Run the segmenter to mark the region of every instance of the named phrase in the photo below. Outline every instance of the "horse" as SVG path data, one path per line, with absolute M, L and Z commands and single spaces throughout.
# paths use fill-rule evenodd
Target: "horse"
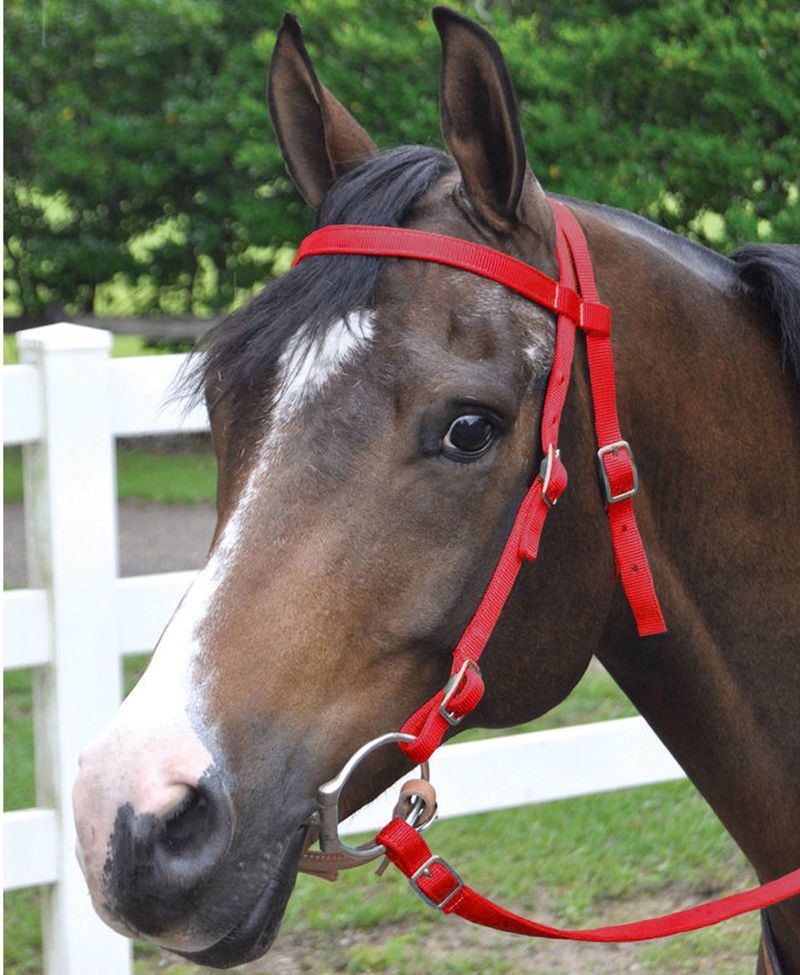
M 363 743 L 395 730 L 448 680 L 450 654 L 486 589 L 523 498 L 543 460 L 536 438 L 554 355 L 555 315 L 500 284 L 441 264 L 360 254 L 317 255 L 301 262 L 228 319 L 196 359 L 191 380 L 207 401 L 218 468 L 217 523 L 207 562 L 178 606 L 139 684 L 82 756 L 74 795 L 79 857 L 96 911 L 114 928 L 210 966 L 226 967 L 261 956 L 276 935 L 315 816 L 316 793 Z M 634 446 L 640 482 L 633 504 L 668 630 L 641 638 L 619 583 L 595 467 L 590 388 L 580 336 L 558 447 L 570 466 L 570 483 L 544 530 L 538 560 L 524 565 L 481 659 L 486 694 L 460 727 L 507 727 L 542 715 L 569 694 L 595 654 L 667 746 L 765 882 L 800 864 L 800 683 L 798 571 L 800 567 L 800 256 L 796 247 L 750 246 L 724 258 L 627 212 L 562 197 L 586 237 L 601 299 L 612 308 L 618 407 L 624 434 Z M 440 120 L 448 153 L 415 145 L 379 152 L 364 128 L 318 79 L 296 20 L 287 14 L 277 37 L 269 73 L 268 106 L 287 170 L 322 227 L 341 223 L 413 228 L 492 247 L 552 277 L 558 274 L 553 206 L 528 164 L 513 90 L 500 48 L 482 27 L 445 8 L 434 9 L 442 46 Z M 377 796 L 411 766 L 401 748 L 381 748 L 356 769 L 342 799 L 343 817 Z M 796 897 L 768 910 L 775 951 L 787 975 L 800 974 L 800 904 Z

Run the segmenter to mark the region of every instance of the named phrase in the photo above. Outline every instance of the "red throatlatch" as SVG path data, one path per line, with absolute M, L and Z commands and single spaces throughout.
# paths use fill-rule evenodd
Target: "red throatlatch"
M 576 327 L 585 332 L 598 447 L 597 454 L 618 572 L 641 636 L 663 633 L 666 629 L 633 511 L 632 500 L 638 489 L 638 475 L 631 445 L 621 437 L 617 412 L 609 308 L 599 302 L 588 246 L 578 220 L 563 204 L 550 200 L 557 226 L 558 283 L 534 268 L 493 249 L 448 236 L 401 228 L 358 226 L 327 226 L 309 235 L 301 245 L 294 263 L 316 254 L 352 253 L 426 260 L 462 269 L 502 284 L 557 314 L 556 348 L 542 413 L 541 433 L 542 465 L 521 505 L 503 551 L 482 600 L 454 650 L 449 683 L 407 720 L 401 733 L 414 735 L 413 741 L 399 745 L 415 762 L 425 761 L 438 746 L 448 728 L 458 724 L 480 701 L 484 688 L 478 663 L 524 560 L 536 559 L 545 518 L 567 485 L 567 475 L 558 450 L 559 426 L 572 364 Z M 748 891 L 662 917 L 634 923 L 581 931 L 561 930 L 524 919 L 503 909 L 469 888 L 450 864 L 432 852 L 417 831 L 401 819 L 393 819 L 376 838 L 388 857 L 408 878 L 413 891 L 428 905 L 482 925 L 519 934 L 559 939 L 600 942 L 636 941 L 662 937 L 715 924 L 737 915 L 768 906 L 800 893 L 800 870 Z

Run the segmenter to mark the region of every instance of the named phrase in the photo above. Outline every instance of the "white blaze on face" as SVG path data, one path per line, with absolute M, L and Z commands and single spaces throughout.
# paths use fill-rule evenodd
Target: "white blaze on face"
M 553 361 L 555 342 L 555 325 L 543 314 L 539 312 L 528 331 L 527 342 L 523 350 L 525 356 L 533 367 L 531 379 L 532 384 L 538 382 L 551 366 Z
M 283 427 L 304 403 L 325 387 L 332 377 L 336 375 L 346 363 L 353 360 L 370 342 L 374 332 L 374 316 L 372 312 L 356 311 L 339 320 L 309 341 L 301 332 L 290 340 L 280 359 L 280 378 L 272 421 L 272 430 Z
M 286 428 L 304 405 L 312 400 L 344 366 L 366 350 L 374 331 L 374 316 L 371 312 L 357 311 L 334 323 L 310 341 L 303 339 L 302 330 L 289 342 L 280 359 L 278 393 L 273 408 L 269 432 L 258 447 L 258 457 L 242 493 L 208 561 L 183 599 L 160 641 L 145 675 L 123 705 L 119 716 L 127 723 L 140 726 L 142 731 L 171 714 L 190 727 L 209 732 L 204 706 L 204 684 L 210 676 L 203 665 L 204 643 L 203 638 L 204 624 L 212 610 L 215 596 L 239 553 L 252 500 L 263 485 L 277 456 Z
M 148 668 L 111 723 L 85 750 L 74 799 L 79 838 L 78 854 L 95 902 L 102 903 L 102 875 L 118 807 L 130 803 L 135 813 L 150 812 L 159 816 L 178 806 L 206 770 L 214 764 L 215 739 L 212 716 L 207 713 L 207 689 L 213 677 L 205 657 L 207 624 L 219 610 L 216 597 L 235 563 L 245 539 L 253 501 L 268 478 L 287 429 L 302 408 L 324 389 L 334 376 L 366 350 L 373 333 L 373 314 L 355 311 L 308 342 L 299 338 L 290 342 L 280 360 L 279 393 L 273 408 L 269 431 L 256 448 L 256 460 L 245 487 L 209 558 L 183 599 L 160 640 Z

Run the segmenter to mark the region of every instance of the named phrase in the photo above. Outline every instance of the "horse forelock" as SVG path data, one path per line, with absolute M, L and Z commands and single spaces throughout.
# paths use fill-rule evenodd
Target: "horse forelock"
M 324 255 L 308 259 L 278 279 L 215 328 L 192 363 L 183 387 L 194 399 L 210 394 L 210 409 L 227 397 L 262 395 L 270 387 L 275 396 L 287 355 L 299 360 L 326 348 L 327 336 L 370 308 L 386 258 L 358 255 Z M 356 167 L 334 185 L 317 213 L 316 226 L 339 223 L 399 226 L 405 221 L 417 202 L 441 177 L 454 169 L 455 163 L 442 151 L 420 146 L 406 146 L 389 151 Z

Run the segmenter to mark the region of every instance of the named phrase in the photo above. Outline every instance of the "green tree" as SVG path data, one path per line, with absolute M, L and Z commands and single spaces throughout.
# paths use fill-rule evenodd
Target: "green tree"
M 237 0 L 10 0 L 6 7 L 6 290 L 27 315 L 41 315 L 51 303 L 73 312 L 92 311 L 102 284 L 116 280 L 135 290 L 135 313 L 220 311 L 286 266 L 285 246 L 295 244 L 310 226 L 310 215 L 287 180 L 270 128 L 264 100 L 265 68 L 285 5 L 269 0 L 257 5 Z M 791 0 L 670 0 L 644 3 L 622 0 L 474 2 L 453 4 L 486 23 L 504 49 L 519 97 L 531 164 L 547 188 L 631 209 L 726 250 L 749 239 L 800 240 L 797 119 L 800 115 L 800 19 Z M 301 18 L 319 74 L 384 147 L 405 142 L 437 143 L 438 44 L 427 5 L 410 0 L 300 0 L 292 6 Z

